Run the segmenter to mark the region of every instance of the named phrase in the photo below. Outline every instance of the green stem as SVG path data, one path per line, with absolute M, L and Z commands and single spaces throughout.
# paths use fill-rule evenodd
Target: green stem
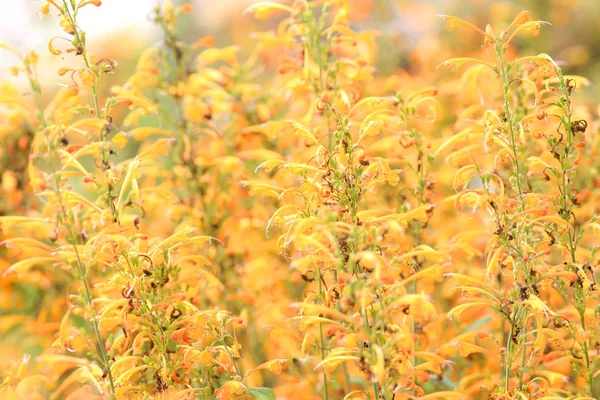
M 365 308 L 364 312 L 361 314 L 363 314 L 363 318 L 365 325 L 366 330 L 369 337 L 370 339 L 371 335 L 371 331 L 366 308 Z M 379 400 L 379 386 L 377 382 L 373 382 L 372 384 L 374 392 L 375 398 L 377 400 Z M 369 343 L 369 349 L 373 348 L 372 347 L 372 343 Z
M 222 343 L 224 348 L 230 359 L 237 375 L 241 378 L 243 377 L 235 361 L 235 359 L 229 350 L 227 346 L 223 341 Z
M 98 86 L 100 78 L 100 74 L 96 71 L 92 70 L 85 45 L 82 41 L 81 37 L 82 37 L 76 22 L 76 10 L 74 9 L 72 14 L 67 4 L 66 0 L 62 0 L 66 14 L 73 29 L 75 37 L 79 46 L 82 48 L 82 56 L 87 69 L 93 72 L 98 79 L 94 81 L 91 86 L 94 105 L 94 113 L 97 119 L 105 117 L 100 115 L 100 109 L 98 95 Z M 103 170 L 110 168 L 107 149 L 106 140 L 107 131 L 103 126 L 100 137 L 100 140 L 103 144 L 101 151 L 101 166 Z M 112 199 L 112 185 L 107 182 L 106 187 L 105 202 L 106 206 L 110 208 L 112 213 L 116 216 L 116 211 Z
M 567 142 L 567 148 L 571 147 L 573 140 L 572 109 L 569 89 L 560 68 L 557 71 L 559 77 L 561 90 L 563 92 L 564 100 L 563 110 L 565 114 L 564 126 Z M 570 197 L 571 190 L 566 170 L 568 169 L 566 154 L 561 157 L 562 181 L 562 188 L 560 188 L 562 195 L 564 214 L 569 222 L 572 208 Z M 589 357 L 588 343 L 586 339 L 581 345 L 584 355 L 587 373 L 587 378 L 590 389 L 591 397 L 596 398 L 593 373 Z M 576 220 L 572 223 L 573 233 L 569 230 L 567 235 L 568 239 L 568 247 L 571 257 L 571 262 L 576 265 L 576 256 L 577 242 L 574 236 Z M 583 307 L 579 306 L 579 302 L 576 304 L 580 318 L 582 330 L 586 331 L 585 316 L 585 302 L 583 302 Z
M 91 70 L 91 67 L 88 59 L 87 52 L 81 38 L 76 22 L 75 18 L 75 14 L 72 14 L 67 4 L 66 0 L 63 0 L 63 4 L 67 14 L 70 23 L 74 31 L 74 34 L 79 44 L 84 49 L 82 54 L 86 67 Z M 97 93 L 97 82 L 92 85 L 91 84 L 93 97 L 94 102 L 95 114 L 100 119 L 99 110 L 99 105 Z M 91 71 L 95 73 L 97 72 Z
M 93 297 L 87 281 L 87 274 L 84 267 L 77 247 L 74 233 L 70 224 L 66 222 L 68 218 L 68 215 L 60 194 L 59 183 L 58 176 L 54 172 L 55 184 L 55 190 L 63 216 L 70 238 L 70 243 L 72 246 L 76 256 L 78 272 L 79 276 L 84 288 L 84 291 L 87 304 L 90 308 L 91 314 L 92 327 L 98 344 L 100 354 L 109 378 L 111 391 L 111 397 L 115 397 L 115 387 L 107 353 L 100 333 L 95 311 L 93 305 Z
M 514 159 L 515 176 L 519 195 L 520 205 L 520 211 L 524 211 L 524 202 L 523 193 L 521 185 L 521 171 L 517 148 L 515 133 L 516 128 L 512 117 L 509 105 L 509 83 L 507 69 L 504 60 L 504 53 L 505 49 L 500 42 L 497 42 L 495 47 L 501 69 L 500 72 L 501 81 L 503 86 L 503 104 L 505 117 L 509 126 L 510 140 L 510 144 Z
M 506 340 L 505 363 L 505 369 L 504 373 L 505 381 L 505 392 L 509 394 L 510 384 L 510 378 L 511 374 L 510 369 L 512 362 L 512 353 L 513 337 L 515 330 L 516 325 L 519 319 L 522 309 L 519 305 L 514 315 L 514 319 L 511 321 L 511 325 L 509 334 Z
M 324 338 L 323 331 L 323 325 L 320 321 L 319 326 L 320 342 L 320 346 L 321 360 L 324 360 L 325 356 Z M 324 400 L 328 400 L 328 390 L 327 375 L 324 367 L 323 369 L 324 394 Z M 318 277 L 319 285 L 319 292 L 321 295 L 322 291 L 322 277 L 320 276 Z

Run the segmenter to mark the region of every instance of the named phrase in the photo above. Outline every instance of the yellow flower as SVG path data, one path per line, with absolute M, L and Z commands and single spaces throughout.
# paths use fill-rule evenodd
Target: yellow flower
M 88 86 L 92 86 L 96 84 L 97 80 L 97 76 L 96 75 L 91 69 L 87 68 L 78 71 L 78 75 L 84 85 Z

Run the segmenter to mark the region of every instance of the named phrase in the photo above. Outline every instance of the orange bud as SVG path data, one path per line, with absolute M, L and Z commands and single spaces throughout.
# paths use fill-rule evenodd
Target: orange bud
M 29 138 L 27 137 L 21 137 L 20 139 L 19 137 L 18 143 L 17 145 L 19 149 L 23 150 L 28 148 L 29 144 Z
M 183 4 L 179 9 L 179 11 L 186 14 L 190 14 L 193 12 L 193 8 L 191 4 L 187 3 L 185 4 Z
M 58 71 L 58 75 L 61 76 L 63 76 L 70 71 L 73 71 L 73 69 L 66 67 L 61 67 Z
M 47 2 L 40 8 L 40 13 L 43 15 L 49 15 L 50 4 L 51 3 Z
M 537 112 L 536 117 L 538 120 L 542 120 L 546 118 L 547 117 L 547 113 L 544 110 L 540 109 Z
M 195 42 L 193 45 L 194 48 L 205 47 L 211 47 L 215 46 L 216 42 L 215 38 L 212 36 L 204 36 Z
M 490 336 L 489 332 L 482 330 L 480 330 L 479 332 L 478 330 L 477 337 L 480 339 L 488 338 Z
M 75 86 L 72 86 L 68 88 L 65 94 L 65 97 L 71 97 L 75 96 L 79 94 L 79 88 Z

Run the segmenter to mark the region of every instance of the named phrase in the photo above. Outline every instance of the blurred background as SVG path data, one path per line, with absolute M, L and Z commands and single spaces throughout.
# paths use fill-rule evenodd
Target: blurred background
M 416 74 L 421 69 L 433 69 L 442 61 L 445 54 L 456 57 L 481 48 L 481 37 L 465 35 L 465 31 L 444 32 L 444 24 L 435 14 L 451 14 L 475 23 L 482 28 L 489 22 L 497 33 L 521 10 L 528 9 L 534 18 L 551 22 L 552 26 L 543 28 L 539 37 L 532 40 L 522 40 L 517 44 L 525 49 L 520 54 L 547 53 L 563 63 L 568 74 L 583 75 L 597 83 L 600 79 L 600 0 L 517 0 L 507 1 L 485 0 L 349 0 L 352 6 L 355 31 L 374 29 L 379 31 L 378 75 L 385 75 L 401 69 Z M 159 40 L 158 30 L 149 19 L 153 6 L 165 0 L 104 0 L 101 8 L 87 7 L 81 13 L 80 24 L 88 34 L 89 49 L 99 57 L 109 57 L 119 62 L 122 72 L 128 72 L 142 49 Z M 186 19 L 181 34 L 190 42 L 208 34 L 214 36 L 219 47 L 235 43 L 241 45 L 243 49 L 251 49 L 252 33 L 276 28 L 278 17 L 265 21 L 256 21 L 251 15 L 243 15 L 244 8 L 259 0 L 190 0 L 194 7 L 194 13 Z M 41 65 L 47 65 L 47 71 L 40 71 L 43 85 L 50 86 L 58 84 L 55 67 L 62 61 L 48 53 L 47 44 L 49 37 L 62 34 L 54 16 L 42 17 L 38 10 L 44 1 L 38 0 L 0 0 L 0 40 L 22 51 L 36 50 L 41 58 Z M 2 52 L 0 56 L 0 80 L 9 77 L 9 66 L 16 62 L 12 55 Z

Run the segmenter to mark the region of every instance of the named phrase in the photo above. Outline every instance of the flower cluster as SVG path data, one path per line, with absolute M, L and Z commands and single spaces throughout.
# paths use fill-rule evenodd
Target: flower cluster
M 10 72 L 28 84 L 27 97 L 8 81 L 0 83 L 0 273 L 0 350 L 7 355 L 0 363 L 0 394 L 7 399 L 345 399 L 519 399 L 600 398 L 600 324 L 598 215 L 597 118 L 588 107 L 577 104 L 577 93 L 590 84 L 586 78 L 568 74 L 549 54 L 519 55 L 517 43 L 526 36 L 537 36 L 544 25 L 524 10 L 500 33 L 442 14 L 447 29 L 482 39 L 482 52 L 443 61 L 439 67 L 465 70 L 458 79 L 453 71 L 438 81 L 424 73 L 376 75 L 377 32 L 355 29 L 352 17 L 369 7 L 341 0 L 298 0 L 289 5 L 264 1 L 252 5 L 244 12 L 261 20 L 279 20 L 272 31 L 256 33 L 250 50 L 234 45 L 218 47 L 214 36 L 203 36 L 187 44 L 181 23 L 197 11 L 190 5 L 165 1 L 155 7 L 150 17 L 163 39 L 141 53 L 129 77 L 112 58 L 97 58 L 89 50 L 79 12 L 103 6 L 101 1 L 81 0 L 44 0 L 40 13 L 59 24 L 63 33 L 48 40 L 48 52 L 67 63 L 56 71 L 62 87 L 51 97 L 38 79 L 39 57 L 35 52 L 23 53 L 0 41 L 0 50 L 19 60 Z

